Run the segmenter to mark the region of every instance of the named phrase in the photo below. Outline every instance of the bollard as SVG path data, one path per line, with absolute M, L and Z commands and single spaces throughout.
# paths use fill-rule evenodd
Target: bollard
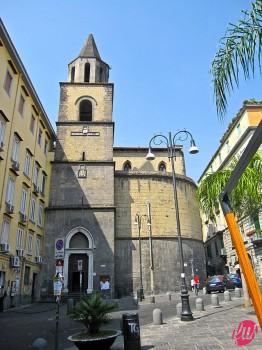
M 153 324 L 156 325 L 161 325 L 163 324 L 163 320 L 162 313 L 161 309 L 157 308 L 153 310 Z
M 176 306 L 177 316 L 180 317 L 181 317 L 182 309 L 182 303 L 178 303 Z
M 138 314 L 136 313 L 129 313 L 127 314 L 123 314 L 122 317 L 122 328 L 124 339 L 124 350 L 141 350 L 140 335 L 140 331 Z
M 207 294 L 206 287 L 203 287 L 203 295 L 206 295 Z
M 153 295 L 152 296 L 151 295 L 149 299 L 150 303 L 155 303 L 155 296 Z
M 42 338 L 38 338 L 36 339 L 35 339 L 32 345 L 33 347 L 33 349 L 47 349 L 47 343 L 46 339 Z
M 170 303 L 171 301 L 171 293 L 169 292 L 165 293 L 167 294 L 168 300 Z
M 70 299 L 67 300 L 67 314 L 71 313 L 73 311 L 74 307 L 74 300 L 70 298 Z
M 218 307 L 219 305 L 219 299 L 217 294 L 212 294 L 211 297 L 211 305 L 214 307 Z
M 224 301 L 227 302 L 231 301 L 231 295 L 229 291 L 225 291 L 224 294 Z
M 203 299 L 201 298 L 197 298 L 196 301 L 196 311 L 204 311 L 204 306 Z
M 241 289 L 239 288 L 235 288 L 235 296 L 236 298 L 240 298 L 241 296 Z

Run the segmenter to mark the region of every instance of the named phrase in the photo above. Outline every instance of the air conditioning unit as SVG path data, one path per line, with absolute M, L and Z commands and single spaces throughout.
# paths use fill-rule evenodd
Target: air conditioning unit
M 17 256 L 22 257 L 23 257 L 24 253 L 24 249 L 19 248 L 19 249 L 16 250 L 17 254 Z
M 1 243 L 0 246 L 0 251 L 5 253 L 9 252 L 10 248 L 9 244 L 5 243 Z
M 0 152 L 4 150 L 4 144 L 1 140 L 0 145 Z
M 226 256 L 227 255 L 226 250 L 225 248 L 221 248 L 221 254 L 219 255 L 224 256 Z
M 27 217 L 24 213 L 20 213 L 20 221 L 24 223 L 27 221 Z
M 15 257 L 11 257 L 10 261 L 11 265 L 11 267 L 17 268 L 20 267 L 20 260 L 19 256 L 13 256 Z
M 16 161 L 12 161 L 12 169 L 16 171 L 19 171 L 19 165 L 20 167 L 19 162 Z
M 34 188 L 34 191 L 36 194 L 40 192 L 40 190 L 39 186 L 38 186 L 35 184 L 33 184 Z
M 35 257 L 36 263 L 42 264 L 43 263 L 43 259 L 42 256 L 37 256 Z
M 13 214 L 14 210 L 14 206 L 12 204 L 8 203 L 6 203 L 6 213 L 11 214 Z

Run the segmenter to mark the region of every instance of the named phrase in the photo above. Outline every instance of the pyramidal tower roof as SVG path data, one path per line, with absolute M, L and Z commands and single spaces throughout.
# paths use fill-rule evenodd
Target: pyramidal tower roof
M 89 35 L 79 55 L 81 57 L 94 57 L 100 60 L 101 60 L 101 58 L 98 51 L 94 38 L 92 34 L 89 34 Z

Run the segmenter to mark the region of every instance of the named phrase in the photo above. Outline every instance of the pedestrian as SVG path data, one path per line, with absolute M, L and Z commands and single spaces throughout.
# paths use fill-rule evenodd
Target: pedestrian
M 193 293 L 194 289 L 194 278 L 192 278 L 191 281 L 191 290 Z
M 199 277 L 200 276 L 196 275 L 194 277 L 194 286 L 195 294 L 198 295 L 199 288 L 200 282 Z
M 100 281 L 100 288 L 102 293 L 102 297 L 106 298 L 109 297 L 110 293 L 110 283 L 108 279 L 105 279 Z

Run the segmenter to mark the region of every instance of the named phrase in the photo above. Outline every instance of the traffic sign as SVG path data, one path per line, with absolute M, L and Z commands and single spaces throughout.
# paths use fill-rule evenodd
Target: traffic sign
M 55 259 L 63 259 L 64 257 L 64 239 L 60 238 L 57 238 L 55 241 Z

